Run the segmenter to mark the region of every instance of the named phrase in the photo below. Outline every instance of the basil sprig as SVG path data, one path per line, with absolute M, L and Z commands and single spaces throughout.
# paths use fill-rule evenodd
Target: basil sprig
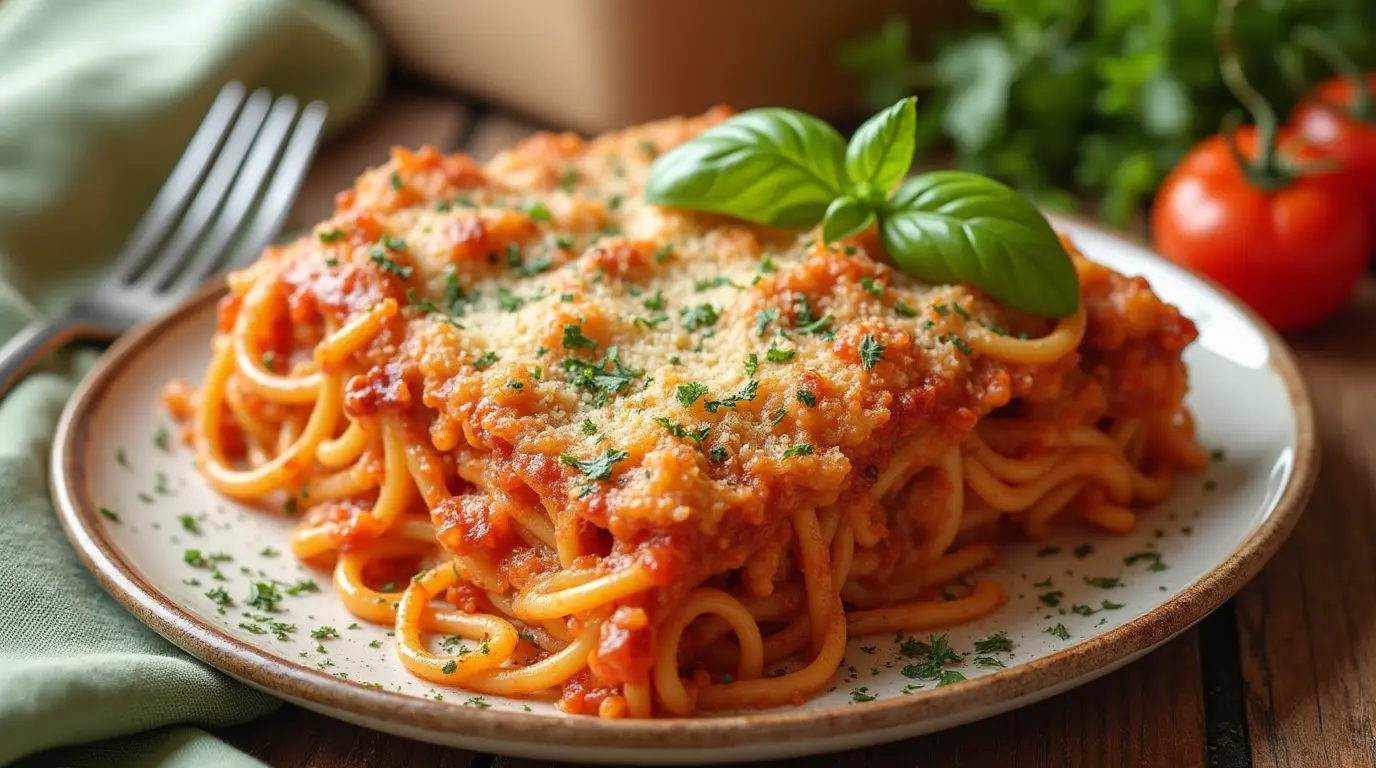
M 914 176 L 894 190 L 910 168 L 915 150 L 916 100 L 908 97 L 867 120 L 847 143 L 829 124 L 807 114 L 782 108 L 754 109 L 735 115 L 655 160 L 643 194 L 649 203 L 719 213 L 770 226 L 809 227 L 820 224 L 827 243 L 863 232 L 877 223 L 881 242 L 901 268 L 926 282 L 971 284 L 1010 307 L 1047 317 L 1067 317 L 1079 308 L 1078 278 L 1068 254 L 1044 217 L 1030 202 L 1006 186 L 984 176 L 960 171 L 941 171 Z

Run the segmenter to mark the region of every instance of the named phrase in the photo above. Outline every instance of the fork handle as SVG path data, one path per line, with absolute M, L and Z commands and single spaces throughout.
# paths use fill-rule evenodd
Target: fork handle
M 77 327 L 71 323 L 36 320 L 26 326 L 0 348 L 0 397 L 6 395 L 36 364 L 77 335 Z

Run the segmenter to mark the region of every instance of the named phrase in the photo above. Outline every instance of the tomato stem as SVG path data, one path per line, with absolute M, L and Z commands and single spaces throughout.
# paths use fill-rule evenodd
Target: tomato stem
M 1327 105 L 1363 122 L 1376 122 L 1376 103 L 1373 98 L 1369 84 L 1364 74 L 1351 58 L 1342 51 L 1329 36 L 1312 26 L 1303 25 L 1294 30 L 1293 37 L 1295 44 L 1308 50 L 1320 57 L 1333 70 L 1352 84 L 1352 102 L 1347 106 Z
M 1229 150 L 1250 182 L 1259 188 L 1266 190 L 1280 189 L 1293 179 L 1293 175 L 1278 166 L 1276 156 L 1277 135 L 1279 122 L 1275 110 L 1263 95 L 1247 80 L 1235 42 L 1234 34 L 1235 14 L 1239 0 L 1220 0 L 1214 26 L 1215 39 L 1220 59 L 1220 69 L 1225 85 L 1251 115 L 1256 128 L 1255 158 L 1248 161 L 1237 146 L 1235 139 L 1236 121 L 1231 121 L 1232 127 L 1224 127 L 1223 136 Z

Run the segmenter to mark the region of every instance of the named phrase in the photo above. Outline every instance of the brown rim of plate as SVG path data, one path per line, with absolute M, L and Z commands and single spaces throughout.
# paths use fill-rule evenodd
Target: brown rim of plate
M 1273 511 L 1219 566 L 1152 611 L 1121 626 L 1031 662 L 954 685 L 852 707 L 823 709 L 778 708 L 750 714 L 636 721 L 574 716 L 562 717 L 470 708 L 390 691 L 368 688 L 269 654 L 198 620 L 146 581 L 106 535 L 86 486 L 85 445 L 92 409 L 110 384 L 149 342 L 184 317 L 207 310 L 224 291 L 222 283 L 205 287 L 164 317 L 143 325 L 118 340 L 79 386 L 62 414 L 53 445 L 51 489 L 60 521 L 83 562 L 115 599 L 159 634 L 202 661 L 264 689 L 370 719 L 477 739 L 580 748 L 697 750 L 704 753 L 801 739 L 813 743 L 835 737 L 902 727 L 924 719 L 949 717 L 971 708 L 987 708 L 1110 669 L 1116 663 L 1158 645 L 1197 622 L 1241 588 L 1281 546 L 1301 515 L 1317 474 L 1318 452 L 1312 403 L 1292 353 L 1275 331 L 1232 295 L 1205 278 L 1190 273 L 1248 318 L 1269 343 L 1269 366 L 1283 380 L 1295 417 L 1296 451 L 1291 475 Z M 1145 243 L 1081 218 L 1057 216 L 1148 249 Z M 540 718 L 540 727 L 532 728 L 532 717 Z

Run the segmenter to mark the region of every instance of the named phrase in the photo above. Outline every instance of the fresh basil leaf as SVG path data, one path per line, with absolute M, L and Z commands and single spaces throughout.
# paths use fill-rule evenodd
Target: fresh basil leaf
M 772 226 L 807 227 L 820 222 L 829 203 L 843 192 L 845 144 L 840 134 L 825 122 L 795 110 L 764 107 L 735 115 L 654 160 L 643 194 L 649 203 L 714 212 Z
M 901 180 L 911 166 L 916 143 L 916 99 L 909 96 L 866 120 L 854 133 L 846 149 L 846 173 L 852 185 L 868 184 L 880 195 L 885 194 Z
M 895 261 L 907 272 L 932 283 L 961 283 L 972 285 L 1013 308 L 1048 317 L 1067 317 L 1079 307 L 1078 277 L 1072 263 L 1061 242 L 1040 212 L 1028 201 L 1003 184 L 975 174 L 959 171 L 939 171 L 912 178 L 897 190 L 880 216 L 880 238 Z
M 822 235 L 825 242 L 830 243 L 860 233 L 874 223 L 876 217 L 873 208 L 850 196 L 838 197 L 828 208 L 823 221 Z

